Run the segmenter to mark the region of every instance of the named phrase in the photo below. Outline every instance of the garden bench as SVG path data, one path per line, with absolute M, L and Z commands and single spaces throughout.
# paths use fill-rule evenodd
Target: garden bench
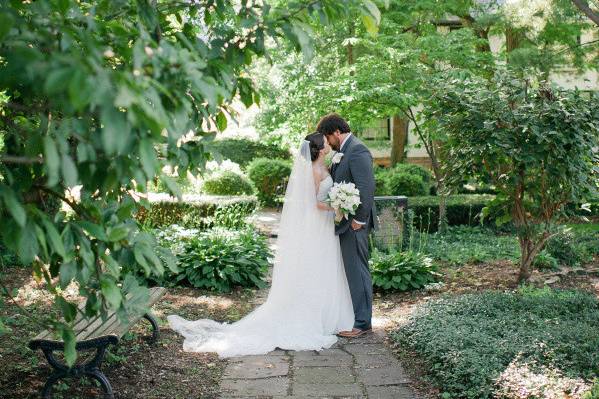
M 64 341 L 55 339 L 51 332 L 46 330 L 34 338 L 29 343 L 29 348 L 33 350 L 41 349 L 54 372 L 50 375 L 42 391 L 42 398 L 47 399 L 51 398 L 53 385 L 60 379 L 71 377 L 80 378 L 86 376 L 93 378 L 99 382 L 107 398 L 114 399 L 114 393 L 109 381 L 100 369 L 107 347 L 111 344 L 116 345 L 127 331 L 143 317 L 151 323 L 153 330 L 151 341 L 155 343 L 159 334 L 159 329 L 156 319 L 149 313 L 132 315 L 124 322 L 118 318 L 115 312 L 110 312 L 104 321 L 100 315 L 90 318 L 84 317 L 80 311 L 74 325 L 74 330 L 76 337 L 76 348 L 78 352 L 88 350 L 96 350 L 95 354 L 89 359 L 84 360 L 79 364 L 69 367 L 54 356 L 54 351 L 64 351 Z M 150 288 L 148 308 L 157 303 L 167 290 L 161 287 Z

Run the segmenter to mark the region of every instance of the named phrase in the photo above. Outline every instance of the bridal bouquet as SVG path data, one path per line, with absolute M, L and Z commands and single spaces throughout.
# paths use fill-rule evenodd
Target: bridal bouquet
M 349 215 L 354 215 L 358 207 L 361 204 L 359 192 L 354 183 L 335 183 L 329 192 L 328 197 L 328 203 L 335 211 L 336 216 L 334 221 L 339 222 L 345 217 L 349 220 Z

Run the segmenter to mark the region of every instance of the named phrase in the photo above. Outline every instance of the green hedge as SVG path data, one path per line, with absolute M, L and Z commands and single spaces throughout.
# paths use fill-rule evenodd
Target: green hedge
M 223 171 L 225 172 L 217 173 L 208 177 L 203 181 L 202 188 L 203 192 L 210 195 L 253 195 L 254 189 L 250 181 L 247 177 L 231 171 Z
M 250 163 L 247 168 L 249 178 L 253 183 L 257 191 L 257 197 L 264 206 L 274 207 L 280 205 L 281 198 L 284 194 L 291 171 L 291 165 L 290 161 L 277 159 L 257 158 Z
M 429 170 L 414 164 L 401 163 L 389 168 L 379 167 L 375 168 L 376 195 L 383 196 L 401 195 L 408 196 L 416 196 L 432 194 L 434 190 L 434 179 L 432 174 Z
M 482 210 L 494 197 L 493 195 L 479 194 L 468 195 L 466 194 L 451 195 L 447 199 L 447 217 L 449 225 L 476 225 L 480 224 L 480 215 Z M 408 209 L 414 210 L 414 222 L 417 228 L 421 230 L 435 231 L 438 225 L 439 201 L 440 197 L 436 196 L 418 196 L 408 198 Z M 484 221 L 486 225 L 492 220 L 489 218 Z
M 237 213 L 249 215 L 257 208 L 258 202 L 256 198 L 252 196 L 226 197 L 193 196 L 189 196 L 190 199 L 180 202 L 173 200 L 160 200 L 151 203 L 151 209 L 141 208 L 136 215 L 136 219 L 147 227 L 154 228 L 176 224 L 183 227 L 205 229 L 214 225 L 214 217 L 220 213 L 229 209 Z
M 497 397 L 497 390 L 507 388 L 496 386 L 499 377 L 516 359 L 518 365 L 532 365 L 559 370 L 565 376 L 589 381 L 599 376 L 599 357 L 596 352 L 599 345 L 599 301 L 592 293 L 525 288 L 515 292 L 489 292 L 444 298 L 426 303 L 415 313 L 407 324 L 392 335 L 393 339 L 418 354 L 435 384 L 441 389 L 440 397 L 483 399 Z
M 290 159 L 291 156 L 289 151 L 276 145 L 242 138 L 229 139 L 217 140 L 209 144 L 209 149 L 215 151 L 221 155 L 223 159 L 228 159 L 238 164 L 242 167 L 247 166 L 253 159 L 258 158 L 281 159 Z

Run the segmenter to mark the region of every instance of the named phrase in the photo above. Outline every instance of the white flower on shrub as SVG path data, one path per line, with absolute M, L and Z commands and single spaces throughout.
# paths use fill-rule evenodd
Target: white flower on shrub
M 575 399 L 581 399 L 584 393 L 590 390 L 591 386 L 581 379 L 574 379 L 564 376 L 560 371 L 531 363 L 524 363 L 517 356 L 501 374 L 496 381 L 495 397 L 507 399 L 520 399 L 535 398 L 558 399 L 568 398 Z
M 216 161 L 210 161 L 206 163 L 206 170 L 208 175 L 225 172 L 228 171 L 236 173 L 242 175 L 243 173 L 239 164 L 227 159 L 228 160 L 223 160 L 220 164 Z
M 347 183 L 344 182 L 340 183 L 335 183 L 329 192 L 327 202 L 336 211 L 336 220 L 339 221 L 344 217 L 349 219 L 349 215 L 353 215 L 361 203 L 359 190 L 356 187 L 354 183 Z

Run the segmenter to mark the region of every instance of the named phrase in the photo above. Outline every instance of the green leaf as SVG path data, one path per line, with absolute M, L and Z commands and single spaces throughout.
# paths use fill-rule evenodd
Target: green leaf
M 86 72 L 80 69 L 76 69 L 72 75 L 68 86 L 69 96 L 71 103 L 76 110 L 80 111 L 86 106 L 87 106 L 92 96 L 92 91 L 88 83 L 88 79 L 86 75 Z
M 218 127 L 219 131 L 224 131 L 227 127 L 227 120 L 226 116 L 223 111 L 222 111 L 217 114 L 216 119 L 217 129 Z
M 380 11 L 376 5 L 375 3 L 370 0 L 363 0 L 363 2 L 368 13 L 374 18 L 374 22 L 378 25 L 380 24 L 381 19 L 381 15 Z
M 66 253 L 63 241 L 58 231 L 52 223 L 46 219 L 44 219 L 43 222 L 49 241 L 53 248 L 54 252 L 61 256 L 63 259 L 66 258 Z
M 372 16 L 368 15 L 362 15 L 362 20 L 365 27 L 368 33 L 373 36 L 376 36 L 378 32 L 378 26 L 375 20 Z
M 65 320 L 66 321 L 70 323 L 71 322 L 76 318 L 77 312 L 77 308 L 73 303 L 69 302 L 65 299 L 62 297 L 57 297 L 57 302 L 60 308 L 62 313 Z
M 112 228 L 108 228 L 108 234 L 107 236 L 109 241 L 113 242 L 118 241 L 125 239 L 128 235 L 129 233 L 129 229 L 125 226 L 119 226 Z
M 20 227 L 24 227 L 27 221 L 26 211 L 18 200 L 15 194 L 12 190 L 8 189 L 3 189 L 2 194 L 6 207 L 6 208 L 17 223 Z
M 156 154 L 151 139 L 145 138 L 141 140 L 139 147 L 139 153 L 142 166 L 147 177 L 149 179 L 153 178 L 158 165 Z
M 20 259 L 23 264 L 28 264 L 32 263 L 39 251 L 39 245 L 36 237 L 35 230 L 29 223 L 28 225 L 21 229 L 19 238 L 18 247 L 18 254 Z
M 68 10 L 70 5 L 70 1 L 68 0 L 58 0 L 57 3 L 59 12 L 64 16 Z
M 91 236 L 100 240 L 104 241 L 109 240 L 102 226 L 98 225 L 88 221 L 83 220 L 75 222 L 78 225 Z
M 64 344 L 64 355 L 65 361 L 68 366 L 73 366 L 77 358 L 76 347 L 76 341 L 74 333 L 72 330 L 73 329 L 65 328 L 62 331 L 62 337 Z
M 312 45 L 312 41 L 310 37 L 306 31 L 303 26 L 298 23 L 293 25 L 292 30 L 299 44 L 303 54 L 304 58 L 304 62 L 308 63 L 307 62 L 311 61 L 314 55 L 314 49 Z
M 14 23 L 14 21 L 13 16 L 6 12 L 0 12 L 0 41 L 8 34 Z
M 134 247 L 134 255 L 135 259 L 143 268 L 146 276 L 150 276 L 151 269 L 146 259 L 145 258 L 143 250 L 144 245 L 139 244 L 135 243 L 137 244 Z
M 128 129 L 124 114 L 112 106 L 108 106 L 101 109 L 101 119 L 103 127 L 102 132 L 102 142 L 104 149 L 109 155 L 112 154 L 123 151 L 126 145 L 126 141 L 122 135 L 126 134 Z
M 50 187 L 54 186 L 58 183 L 59 179 L 59 175 L 60 159 L 56 144 L 54 140 L 49 136 L 44 136 L 44 154 L 45 164 L 49 175 L 47 185 Z
M 112 256 L 111 256 L 107 254 L 102 254 L 101 257 L 108 270 L 115 278 L 119 278 L 121 270 L 120 266 L 119 265 Z
M 65 289 L 76 276 L 77 272 L 77 265 L 73 262 L 65 262 L 61 264 L 59 271 L 59 276 L 60 288 Z
M 112 278 L 106 275 L 102 275 L 100 279 L 100 285 L 102 293 L 106 299 L 111 308 L 115 309 L 119 307 L 121 303 L 122 299 L 122 295 L 120 290 L 117 286 Z
M 68 187 L 72 187 L 78 184 L 78 177 L 77 168 L 71 157 L 67 154 L 63 154 L 61 166 L 62 166 L 62 174 L 64 178 L 65 182 Z
M 44 85 L 44 89 L 46 93 L 50 95 L 54 95 L 64 91 L 67 88 L 69 80 L 73 73 L 73 69 L 69 67 L 65 68 L 53 68 L 49 73 L 47 77 Z

